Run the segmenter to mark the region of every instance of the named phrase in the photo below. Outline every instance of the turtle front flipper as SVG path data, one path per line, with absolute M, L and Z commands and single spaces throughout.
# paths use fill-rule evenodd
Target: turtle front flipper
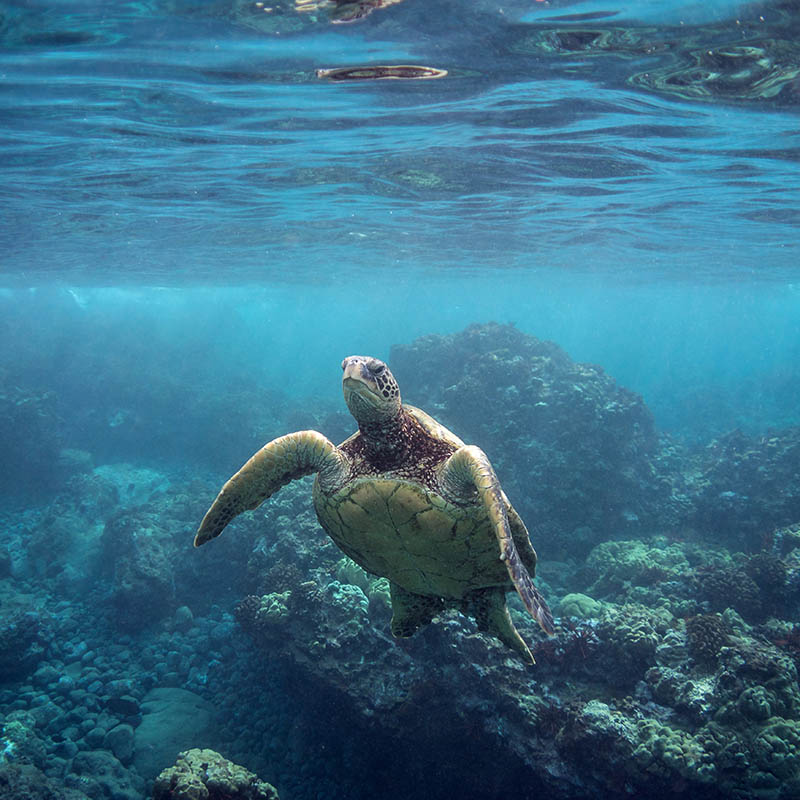
M 505 564 L 509 576 L 524 605 L 546 633 L 553 635 L 554 623 L 551 611 L 536 587 L 515 546 L 507 511 L 507 502 L 491 463 L 485 453 L 479 447 L 468 445 L 457 449 L 440 467 L 440 478 L 444 491 L 463 501 L 477 494 L 478 500 L 482 502 L 491 521 L 500 549 L 500 558 Z
M 309 430 L 292 433 L 278 438 L 265 445 L 246 462 L 242 468 L 227 481 L 203 519 L 194 540 L 194 545 L 198 547 L 221 533 L 231 520 L 246 510 L 252 510 L 289 482 L 319 471 L 321 482 L 333 484 L 347 474 L 348 459 L 332 442 L 319 432 Z

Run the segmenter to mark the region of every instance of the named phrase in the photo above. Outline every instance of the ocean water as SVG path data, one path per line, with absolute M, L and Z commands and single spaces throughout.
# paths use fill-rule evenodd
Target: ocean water
M 9 797 L 38 797 L 48 783 L 58 797 L 150 798 L 154 777 L 190 747 L 209 747 L 274 784 L 283 798 L 593 797 L 800 796 L 800 540 L 800 7 L 799 3 L 422 0 L 349 3 L 36 0 L 0 4 L 0 738 L 0 785 Z M 310 427 L 339 442 L 356 429 L 341 395 L 341 360 L 357 352 L 387 361 L 404 396 L 486 451 L 539 552 L 538 582 L 557 618 L 556 639 L 537 633 L 512 593 L 511 613 L 538 660 L 530 669 L 453 609 L 407 642 L 390 637 L 388 589 L 346 561 L 314 520 L 308 481 L 293 484 L 204 549 L 192 549 L 193 533 L 223 482 L 265 441 Z M 400 64 L 446 71 L 441 77 L 380 79 Z M 258 626 L 241 608 L 244 597 L 265 598 Z

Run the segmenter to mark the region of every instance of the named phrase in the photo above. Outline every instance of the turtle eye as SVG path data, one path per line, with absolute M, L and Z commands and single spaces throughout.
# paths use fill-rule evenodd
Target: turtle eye
M 377 375 L 383 373 L 386 369 L 385 365 L 381 362 L 376 360 L 368 363 L 367 367 L 370 372 Z

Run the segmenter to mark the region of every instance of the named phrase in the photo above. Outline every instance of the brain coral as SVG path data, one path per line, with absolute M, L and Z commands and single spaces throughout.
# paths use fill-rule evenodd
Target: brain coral
M 800 724 L 795 720 L 789 720 L 779 717 L 774 717 L 769 720 L 753 742 L 752 751 L 757 766 L 773 778 L 788 783 L 795 787 L 795 792 L 800 791 Z

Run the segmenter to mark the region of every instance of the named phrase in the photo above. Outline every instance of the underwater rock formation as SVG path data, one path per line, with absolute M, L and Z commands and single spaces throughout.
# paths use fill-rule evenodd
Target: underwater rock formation
M 18 606 L 0 610 L 0 683 L 25 677 L 30 673 L 44 656 L 50 635 L 46 620 L 38 610 Z
M 191 749 L 180 754 L 175 765 L 161 772 L 155 782 L 153 790 L 153 800 L 278 800 L 278 794 L 274 787 L 259 779 L 256 775 L 224 758 L 217 752 L 207 749 Z
M 133 761 L 139 773 L 148 780 L 152 779 L 182 751 L 192 744 L 208 741 L 213 734 L 213 706 L 195 693 L 179 688 L 153 688 L 142 700 L 143 717 L 133 736 L 132 747 L 135 751 Z
M 773 530 L 796 522 L 800 516 L 800 428 L 794 427 L 760 436 L 752 436 L 736 430 L 713 441 L 684 465 L 697 474 L 693 488 L 695 509 L 690 521 L 694 526 L 747 551 L 756 551 L 772 543 L 765 540 Z
M 236 619 L 264 653 L 289 660 L 297 666 L 310 670 L 316 680 L 323 680 L 328 687 L 345 692 L 369 714 L 393 707 L 405 697 L 412 685 L 413 661 L 388 633 L 388 612 L 382 614 L 382 625 L 374 627 L 370 621 L 370 599 L 359 586 L 334 580 L 323 586 L 308 579 L 292 589 L 259 597 L 249 595 L 236 608 Z
M 52 486 L 64 477 L 58 461 L 53 454 L 59 451 L 63 442 L 63 423 L 58 413 L 58 403 L 55 391 L 39 390 L 21 386 L 19 377 L 12 378 L 5 369 L 0 369 L 0 440 L 4 444 L 0 450 L 0 494 L 18 499 L 41 494 L 43 488 Z
M 165 616 L 173 605 L 174 587 L 171 563 L 176 559 L 175 546 L 158 515 L 126 511 L 112 517 L 106 524 L 103 536 L 104 561 L 113 571 L 113 589 L 111 598 L 118 627 L 123 630 L 136 631 Z
M 795 663 L 788 651 L 791 633 L 775 627 L 776 646 L 731 609 L 713 615 L 697 588 L 705 567 L 733 563 L 725 552 L 698 543 L 654 539 L 602 543 L 591 553 L 586 568 L 570 578 L 574 586 L 583 581 L 587 592 L 565 595 L 561 617 L 555 637 L 540 640 L 532 647 L 538 664 L 528 669 L 457 613 L 448 612 L 414 638 L 396 641 L 387 635 L 387 611 L 379 583 L 349 561 L 306 552 L 302 557 L 312 579 L 291 587 L 284 583 L 267 595 L 247 597 L 237 608 L 237 619 L 265 659 L 282 661 L 299 686 L 315 687 L 307 702 L 347 709 L 360 736 L 390 736 L 398 749 L 418 747 L 423 738 L 431 752 L 444 746 L 431 731 L 446 730 L 454 737 L 469 729 L 471 745 L 458 739 L 457 747 L 480 747 L 486 752 L 502 752 L 516 778 L 556 798 L 656 792 L 663 797 L 695 796 L 714 799 L 747 792 L 751 785 L 765 786 L 769 798 L 789 798 L 800 783 L 800 750 L 794 750 L 792 732 L 800 711 L 800 690 Z M 511 608 L 523 635 L 537 638 L 519 609 Z M 782 757 L 775 744 L 783 733 L 788 743 Z M 591 700 L 602 685 L 603 701 Z
M 251 553 L 255 526 L 245 520 L 237 532 L 237 536 L 221 543 L 216 556 L 225 559 L 226 571 L 222 576 L 214 559 L 202 556 L 192 559 L 183 558 L 187 521 L 202 515 L 205 499 L 212 491 L 205 482 L 197 480 L 186 485 L 174 486 L 157 484 L 144 503 L 127 505 L 107 517 L 100 540 L 100 556 L 97 569 L 98 576 L 111 584 L 110 607 L 116 627 L 123 631 L 134 633 L 153 626 L 166 619 L 180 607 L 205 608 L 215 599 L 206 588 L 230 581 L 243 583 L 247 560 Z M 143 470 L 135 477 L 125 465 L 117 465 L 124 475 L 150 485 L 158 474 Z
M 44 773 L 32 764 L 0 763 L 0 796 L 5 800 L 90 800 L 89 796 L 78 790 L 65 787 L 47 777 Z
M 800 795 L 800 513 L 795 517 L 795 430 L 780 432 L 763 440 L 737 435 L 692 453 L 656 436 L 642 403 L 596 369 L 574 364 L 558 349 L 502 326 L 486 326 L 421 342 L 405 399 L 441 416 L 494 457 L 513 502 L 533 497 L 525 516 L 533 529 L 543 590 L 559 615 L 555 637 L 543 638 L 512 594 L 510 611 L 538 662 L 530 668 L 464 616 L 449 610 L 410 640 L 390 637 L 388 586 L 344 557 L 316 523 L 307 479 L 287 486 L 208 550 L 191 550 L 191 536 L 220 478 L 197 469 L 164 473 L 70 455 L 74 469 L 47 505 L 0 515 L 0 795 L 9 799 L 140 800 L 153 790 L 148 782 L 187 748 L 210 747 L 274 782 L 284 795 L 306 800 L 377 797 L 387 782 L 410 800 L 449 800 L 454 796 L 584 798 L 633 797 L 790 800 Z M 313 426 L 341 439 L 353 429 L 343 413 L 303 408 L 276 420 L 277 433 Z M 210 755 L 168 770 L 171 791 L 214 794 L 199 774 L 212 774 Z M 640 505 L 631 507 L 639 522 L 602 506 L 629 490 Z M 525 389 L 541 388 L 538 411 L 525 407 Z M 744 514 L 729 513 L 727 491 L 738 493 Z M 412 367 L 401 351 L 398 370 Z M 557 483 L 575 469 L 574 483 Z
M 463 439 L 486 450 L 512 503 L 532 529 L 534 545 L 549 556 L 589 550 L 592 545 L 624 530 L 635 530 L 657 521 L 669 499 L 669 489 L 654 474 L 653 460 L 658 452 L 658 438 L 652 416 L 640 396 L 620 386 L 599 367 L 574 362 L 558 345 L 531 337 L 508 325 L 475 325 L 450 336 L 427 336 L 392 348 L 390 364 L 403 390 L 404 400 L 433 414 Z

